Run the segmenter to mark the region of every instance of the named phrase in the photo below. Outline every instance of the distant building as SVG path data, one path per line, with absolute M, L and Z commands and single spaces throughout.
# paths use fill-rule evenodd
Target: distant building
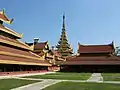
M 63 20 L 62 31 L 60 39 L 57 46 L 56 47 L 58 52 L 64 57 L 72 56 L 73 52 L 73 50 L 68 42 L 66 33 L 65 24 L 65 15 L 63 15 Z
M 75 56 L 74 56 L 67 58 L 67 60 L 66 61 L 61 63 L 61 71 L 71 71 L 75 72 L 73 71 L 80 72 L 120 72 L 120 70 L 117 68 L 120 68 L 120 57 L 115 55 L 115 50 L 113 42 L 111 44 L 105 45 L 83 45 L 79 43 L 78 44 L 78 54 Z
M 60 53 L 52 48 L 49 47 L 48 41 L 44 42 L 39 42 L 39 39 L 37 38 L 35 38 L 33 43 L 25 43 L 27 44 L 34 49 L 33 50 L 32 52 L 35 53 L 41 57 L 43 57 L 41 58 L 47 61 L 47 62 L 51 64 L 52 65 L 48 67 L 48 70 L 51 71 L 59 71 L 60 69 L 59 64 L 66 59 L 62 57 Z
M 48 42 L 48 41 L 43 42 L 39 42 L 39 38 L 35 38 L 33 43 L 25 43 L 18 40 L 22 38 L 22 34 L 19 34 L 13 30 L 10 29 L 4 26 L 3 23 L 11 24 L 13 21 L 13 19 L 9 20 L 5 14 L 4 15 L 4 10 L 0 12 L 0 72 L 4 72 L 23 71 L 33 71 L 42 70 L 57 71 L 76 72 L 120 72 L 120 56 L 117 56 L 116 53 L 114 45 L 114 42 L 104 45 L 83 45 L 79 43 L 78 44 L 78 51 L 76 55 L 73 55 L 73 50 L 68 42 L 66 34 L 65 25 L 65 15 L 63 15 L 63 19 L 62 34 L 59 41 L 57 46 L 55 47 L 58 49 L 54 49 L 54 47 L 50 48 Z

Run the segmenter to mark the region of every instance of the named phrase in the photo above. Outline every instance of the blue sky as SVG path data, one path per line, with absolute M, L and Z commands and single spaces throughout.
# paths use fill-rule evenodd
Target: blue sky
M 62 22 L 62 16 L 65 11 L 66 19 L 66 25 L 67 35 L 69 42 L 76 52 L 78 41 L 82 44 L 108 44 L 112 42 L 113 39 L 118 47 L 120 44 L 120 0 L 1 0 L 0 10 L 4 9 L 5 7 L 5 11 L 9 18 L 13 18 L 15 19 L 12 25 L 7 25 L 7 26 L 13 29 L 17 32 L 20 33 L 24 33 L 24 37 L 23 37 L 22 41 L 32 42 L 34 37 L 35 38 L 40 38 L 40 41 L 46 41 L 48 40 L 50 45 L 56 45 L 59 39 L 61 34 Z

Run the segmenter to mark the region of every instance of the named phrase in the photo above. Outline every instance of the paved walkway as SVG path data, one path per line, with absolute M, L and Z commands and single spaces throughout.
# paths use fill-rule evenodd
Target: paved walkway
M 53 79 L 49 80 L 45 79 L 47 80 L 43 80 L 42 82 L 38 82 L 36 83 L 23 86 L 19 87 L 20 88 L 10 89 L 13 90 L 42 90 L 42 89 L 54 84 L 59 83 L 57 82 L 61 82 L 61 80 L 51 80 Z
M 103 83 L 109 83 L 120 84 L 120 81 L 105 81 L 103 82 L 103 78 L 100 73 L 93 73 L 89 79 L 87 80 L 63 80 L 49 79 L 42 79 L 28 78 L 16 77 L 12 77 L 15 78 L 20 79 L 33 80 L 37 80 L 42 82 L 39 82 L 27 85 L 12 89 L 10 90 L 41 90 L 51 85 L 55 84 L 59 82 L 65 81 L 74 82 L 90 82 Z
M 26 74 L 14 75 L 1 76 L 0 75 L 0 79 L 4 79 L 17 77 L 32 76 L 35 75 L 40 75 L 52 73 L 57 73 L 55 72 L 41 72 L 39 73 L 30 73 Z
M 87 82 L 103 82 L 103 78 L 101 74 L 102 73 L 93 73 L 89 79 L 88 78 Z

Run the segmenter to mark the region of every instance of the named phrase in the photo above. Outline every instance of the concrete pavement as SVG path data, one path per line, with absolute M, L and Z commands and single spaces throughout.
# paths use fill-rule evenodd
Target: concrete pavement
M 88 78 L 87 82 L 103 82 L 103 78 L 101 74 L 102 73 L 93 73 L 89 79 Z
M 116 84 L 120 84 L 120 81 L 103 81 L 103 77 L 102 77 L 101 73 L 93 73 L 89 79 L 87 80 L 64 80 L 50 79 L 42 79 L 28 78 L 16 77 L 12 77 L 15 78 L 19 79 L 32 80 L 37 80 L 41 82 L 39 82 L 27 85 L 12 89 L 10 90 L 41 90 L 51 85 L 55 84 L 59 82 L 65 81 L 74 82 L 88 82 L 103 83 L 109 83 Z
M 59 83 L 57 82 L 61 82 L 61 80 L 43 80 L 42 82 L 38 82 L 36 83 L 23 86 L 16 88 L 10 90 L 42 90 L 42 89 L 54 84 Z

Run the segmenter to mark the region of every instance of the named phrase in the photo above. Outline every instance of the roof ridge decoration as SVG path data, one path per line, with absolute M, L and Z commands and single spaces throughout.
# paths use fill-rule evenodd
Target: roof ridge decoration
M 0 10 L 0 19 L 3 23 L 4 22 L 8 24 L 11 24 L 12 23 L 14 19 L 12 18 L 10 21 L 4 12 L 4 8 L 1 12 Z
M 35 57 L 26 55 L 17 54 L 9 52 L 4 51 L 0 51 L 0 55 L 5 55 L 18 57 L 31 59 L 41 60 L 41 58 L 37 57 L 39 56 Z
M 111 42 L 113 43 L 105 44 L 88 44 L 90 45 L 86 44 L 88 45 L 82 44 L 81 45 L 78 41 L 78 46 L 107 46 L 111 45 L 114 46 L 114 41 Z
M 43 64 L 39 63 L 30 62 L 20 61 L 22 62 L 18 61 L 8 60 L 0 60 L 0 63 L 9 64 L 16 64 L 29 65 L 36 65 L 45 66 L 43 65 L 51 66 L 51 64 L 45 64 L 41 63 Z
M 3 25 L 2 26 L 3 22 L 9 24 L 11 24 L 13 21 L 13 17 L 10 21 L 8 18 L 5 14 L 4 12 L 4 8 L 1 12 L 0 10 L 0 29 L 5 32 L 15 36 L 16 37 L 20 39 L 20 37 L 21 39 L 23 35 L 22 34 L 18 34 L 18 33 L 8 28 Z
M 101 45 L 81 45 L 79 42 L 78 45 L 78 51 L 79 55 L 81 53 L 114 53 L 115 50 L 114 47 L 113 43 Z
M 7 40 L 0 39 L 0 42 L 4 43 L 15 46 L 21 48 L 21 47 L 28 50 L 31 50 L 31 48 L 26 45 L 27 46 L 24 46 L 14 42 L 11 42 Z M 21 43 L 20 40 L 19 42 Z
M 23 33 L 21 34 L 19 34 L 11 29 L 5 26 L 1 25 L 2 26 L 5 28 L 2 28 L 2 31 L 9 33 L 17 37 L 22 38 L 23 37 Z
M 19 42 L 24 45 L 29 49 L 27 50 L 33 50 L 33 48 L 23 42 L 19 40 L 16 40 Z
M 39 59 L 44 60 L 42 57 L 30 51 L 29 52 L 35 56 L 39 57 Z

